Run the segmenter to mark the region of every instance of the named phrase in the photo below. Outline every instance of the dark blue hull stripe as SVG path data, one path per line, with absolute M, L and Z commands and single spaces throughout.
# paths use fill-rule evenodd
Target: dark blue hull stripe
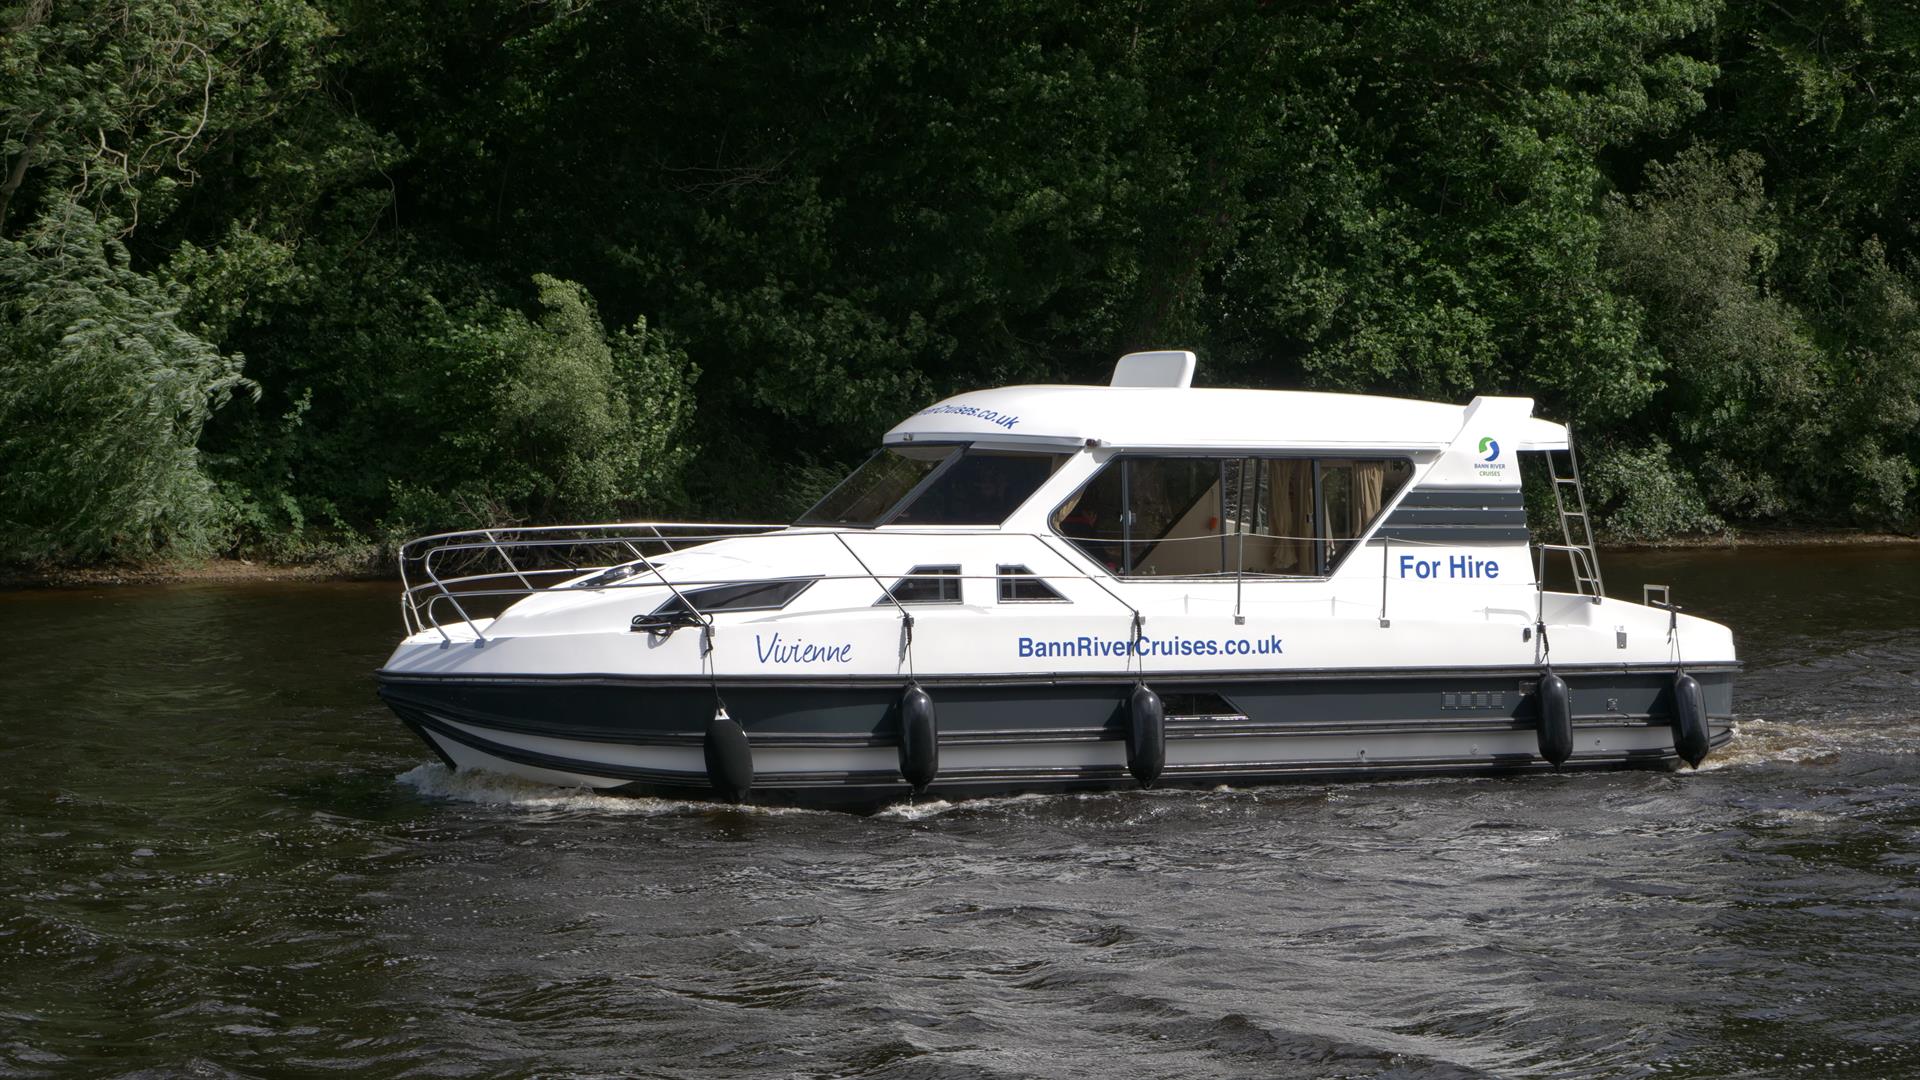
M 1547 762 L 1534 755 L 1507 754 L 1472 757 L 1409 757 L 1381 759 L 1359 767 L 1351 761 L 1257 761 L 1202 765 L 1169 765 L 1161 780 L 1170 786 L 1284 782 L 1291 780 L 1380 779 L 1418 775 L 1495 775 L 1554 770 Z M 411 716 L 409 726 L 509 762 L 535 768 L 624 781 L 615 791 L 680 797 L 708 794 L 710 787 L 704 775 L 572 759 L 505 745 L 452 727 L 430 716 Z M 925 794 L 929 797 L 969 797 L 1015 791 L 1037 792 L 1136 787 L 1124 766 L 1065 766 L 1061 767 L 1016 767 L 943 771 Z M 806 804 L 847 806 L 895 801 L 909 794 L 909 786 L 892 770 L 847 772 L 788 772 L 758 778 L 754 791 L 757 799 Z M 1560 769 L 1603 770 L 1676 767 L 1679 759 L 1670 749 L 1576 754 Z M 1721 729 L 1710 741 L 1713 748 L 1723 747 L 1732 737 L 1731 730 Z

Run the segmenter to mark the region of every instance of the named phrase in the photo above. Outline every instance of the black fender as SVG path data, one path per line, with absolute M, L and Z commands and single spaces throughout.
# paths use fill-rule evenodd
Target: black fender
M 898 757 L 901 776 L 916 792 L 924 790 L 938 774 L 938 727 L 934 704 L 929 694 L 916 683 L 909 683 L 902 693 L 899 705 L 899 726 Z
M 1694 678 L 1683 671 L 1676 673 L 1673 683 L 1674 711 L 1672 724 L 1675 751 L 1688 765 L 1697 768 L 1709 753 L 1710 736 L 1702 689 Z
M 716 792 L 727 801 L 738 804 L 744 801 L 750 792 L 754 781 L 754 768 L 751 748 L 743 728 L 727 714 L 724 708 L 719 708 L 708 722 L 703 741 L 704 757 L 709 780 Z
M 1544 670 L 1539 682 L 1537 694 L 1538 730 L 1538 745 L 1540 756 L 1556 767 L 1564 763 L 1571 755 L 1573 744 L 1570 689 L 1564 680 L 1549 668 Z
M 1165 718 L 1163 702 L 1152 690 L 1143 683 L 1135 686 L 1128 701 L 1127 756 L 1129 771 L 1143 787 L 1151 788 L 1163 771 L 1165 763 Z

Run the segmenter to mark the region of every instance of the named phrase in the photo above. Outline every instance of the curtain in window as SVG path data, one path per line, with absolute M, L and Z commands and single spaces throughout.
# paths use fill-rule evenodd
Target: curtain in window
M 1313 557 L 1313 492 L 1311 463 L 1306 461 L 1270 459 L 1265 464 L 1270 476 L 1270 508 L 1267 525 L 1270 546 L 1269 565 L 1259 568 L 1266 572 L 1285 574 L 1311 574 L 1315 572 Z
M 1344 535 L 1351 537 L 1358 536 L 1381 512 L 1385 500 L 1386 462 L 1362 461 L 1354 464 L 1353 498 L 1351 502 L 1351 519 Z

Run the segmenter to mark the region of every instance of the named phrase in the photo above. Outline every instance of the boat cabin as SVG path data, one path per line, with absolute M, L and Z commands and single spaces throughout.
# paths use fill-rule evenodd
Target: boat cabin
M 1463 406 L 1342 393 L 1193 388 L 1194 353 L 1133 353 L 1119 361 L 1110 386 L 1018 386 L 965 393 L 925 408 L 889 430 L 880 449 L 795 523 L 801 526 L 868 529 L 993 528 L 1058 537 L 1113 575 L 1125 578 L 1329 578 L 1369 539 L 1435 546 L 1526 545 L 1528 532 L 1516 453 L 1568 449 L 1566 428 L 1531 416 L 1530 398 L 1480 397 Z M 1425 562 L 1413 562 L 1408 571 L 1424 578 Z

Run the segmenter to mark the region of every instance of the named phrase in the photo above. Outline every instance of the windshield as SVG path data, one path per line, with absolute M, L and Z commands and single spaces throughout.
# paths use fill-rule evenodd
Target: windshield
M 997 525 L 1019 507 L 1069 455 L 941 446 L 882 448 L 796 522 L 801 525 L 828 525 L 870 527 L 886 524 L 949 525 Z
M 929 446 L 904 449 L 884 448 L 876 452 L 796 522 L 801 525 L 837 525 L 872 526 L 881 523 L 892 509 L 936 468 L 960 450 L 954 446 Z

